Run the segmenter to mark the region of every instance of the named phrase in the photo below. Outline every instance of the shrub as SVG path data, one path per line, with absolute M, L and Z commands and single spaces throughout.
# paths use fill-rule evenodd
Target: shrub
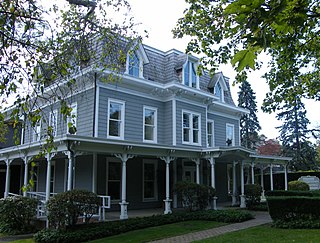
M 181 181 L 177 183 L 176 183 L 174 191 L 176 192 L 178 197 L 182 202 L 183 207 L 189 209 L 189 211 L 193 211 L 197 209 L 201 210 L 206 208 L 215 195 L 215 189 L 209 186 L 196 184 L 196 183 L 185 181 Z
M 265 193 L 267 197 L 270 196 L 285 196 L 289 197 L 294 196 L 299 196 L 312 197 L 317 195 L 319 193 L 315 191 L 291 191 L 279 190 L 275 190 L 273 191 L 268 191 Z
M 131 218 L 126 220 L 89 224 L 78 225 L 74 228 L 65 230 L 47 229 L 40 231 L 34 235 L 35 242 L 41 243 L 60 242 L 60 243 L 67 242 L 69 243 L 74 242 L 82 242 L 89 241 L 122 233 L 134 230 L 163 225 L 178 222 L 190 220 L 204 220 L 222 222 L 231 223 L 238 222 L 242 222 L 253 218 L 252 214 L 244 211 L 234 210 L 220 210 L 216 211 L 212 210 L 207 211 L 185 212 L 174 213 L 169 215 L 159 215 L 141 218 Z
M 289 190 L 304 191 L 309 191 L 310 189 L 308 184 L 302 181 L 295 180 L 297 181 L 290 181 L 288 184 L 288 188 Z
M 97 212 L 100 202 L 99 197 L 95 193 L 83 190 L 73 190 L 61 193 L 60 193 L 49 199 L 47 204 L 48 214 L 48 219 L 51 226 L 57 229 L 63 229 L 68 226 L 73 226 L 77 223 L 79 216 L 83 216 L 85 218 L 85 222 L 88 223 L 93 215 L 93 214 Z
M 3 233 L 12 234 L 29 233 L 33 231 L 34 229 L 32 222 L 36 214 L 37 203 L 38 203 L 36 199 L 28 198 L 20 196 L 16 196 L 14 197 L 8 197 L 4 199 L 0 199 L 0 232 Z
M 262 191 L 262 187 L 260 185 L 256 184 L 246 184 L 245 186 L 244 184 L 244 188 L 246 199 L 246 203 L 248 208 L 250 209 L 260 204 L 260 199 Z

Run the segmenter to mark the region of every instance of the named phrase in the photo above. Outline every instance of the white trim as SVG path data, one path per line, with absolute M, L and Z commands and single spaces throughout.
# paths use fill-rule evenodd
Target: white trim
M 143 106 L 143 142 L 153 143 L 157 143 L 157 139 L 158 125 L 158 121 L 157 117 L 158 115 L 158 109 L 154 107 L 147 106 Z M 154 112 L 154 116 L 153 133 L 153 140 L 151 140 L 145 139 L 145 125 L 146 127 L 145 120 L 145 113 L 146 109 L 151 110 Z
M 36 127 L 31 127 L 32 133 L 32 137 L 31 141 L 34 142 L 40 141 L 41 139 L 42 122 L 41 118 L 38 123 L 34 126 Z
M 207 137 L 206 138 L 207 148 L 211 148 L 215 147 L 215 138 L 214 129 L 215 131 L 214 126 L 214 120 L 208 119 L 207 118 L 206 128 L 207 126 L 206 133 Z M 212 146 L 209 146 L 208 143 L 208 135 L 209 137 L 208 130 L 208 123 L 211 123 L 212 125 L 212 131 L 211 138 L 212 136 L 211 140 Z
M 172 145 L 175 146 L 176 146 L 177 141 L 176 140 L 177 133 L 176 129 L 177 131 L 176 114 L 177 116 L 176 111 L 176 101 L 175 97 L 172 101 Z
M 200 89 L 199 75 L 197 73 L 198 64 L 196 62 L 192 57 L 187 56 L 186 64 L 185 62 L 182 69 L 182 84 L 188 87 L 196 89 Z M 196 87 L 193 87 L 192 84 L 192 70 L 195 69 L 196 81 Z M 185 82 L 186 82 L 185 77 L 185 70 L 186 66 L 188 66 L 189 72 L 188 77 L 189 75 L 188 84 L 189 82 L 188 86 Z
M 234 124 L 228 123 L 226 123 L 226 135 L 225 139 L 226 138 L 225 140 L 227 141 L 228 135 L 228 127 L 231 127 L 233 132 L 232 137 L 233 135 L 232 139 L 232 143 L 231 146 L 235 146 L 235 133 Z
M 226 114 L 224 114 L 220 112 L 214 112 L 210 111 L 209 113 L 208 111 L 208 114 L 221 117 L 223 118 L 227 118 L 232 119 L 238 121 L 240 121 L 240 118 L 238 116 L 234 116 Z
M 95 111 L 95 122 L 94 127 L 95 125 L 94 133 L 94 137 L 98 137 L 100 135 L 98 134 L 99 128 L 99 109 L 100 93 L 100 88 L 97 82 L 96 90 Z
M 201 115 L 202 114 L 191 111 L 183 109 L 182 108 L 181 119 L 181 124 L 182 140 L 182 144 L 192 145 L 201 146 Z M 185 114 L 189 114 L 189 142 L 185 141 L 184 140 L 184 135 L 183 116 Z M 193 116 L 198 116 L 198 143 L 195 143 L 191 140 L 193 140 L 193 129 L 194 131 L 193 124 Z
M 142 172 L 142 201 L 145 202 L 157 201 L 158 200 L 157 179 L 157 170 L 158 162 L 157 160 L 147 159 L 143 159 Z M 144 174 L 145 169 L 144 166 L 146 164 L 153 164 L 154 166 L 154 181 L 153 179 L 154 185 L 154 197 L 150 198 L 145 198 L 144 195 L 144 181 L 145 183 Z
M 107 122 L 107 138 L 111 139 L 115 139 L 122 140 L 124 139 L 124 135 L 125 121 L 125 102 L 123 101 L 110 98 L 108 99 Z M 119 136 L 115 136 L 109 135 L 109 131 L 110 113 L 110 104 L 112 103 L 116 103 L 121 105 L 121 108 L 120 113 L 121 111 L 120 118 L 121 118 L 120 123 L 120 132 Z

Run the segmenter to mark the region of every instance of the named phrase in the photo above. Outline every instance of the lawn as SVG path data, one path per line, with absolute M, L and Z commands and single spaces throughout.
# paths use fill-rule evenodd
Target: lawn
M 273 242 L 280 243 L 284 242 L 309 243 L 314 243 L 319 242 L 320 238 L 320 229 L 284 229 L 274 228 L 269 225 L 262 225 L 264 226 L 259 226 L 235 232 L 229 233 L 215 237 L 210 238 L 206 240 L 198 241 L 208 243 L 212 242 L 217 243 L 230 242 L 257 243 L 255 242 L 268 243 Z
M 192 232 L 209 229 L 209 228 L 213 228 L 221 226 L 226 225 L 226 223 L 222 223 L 210 221 L 185 221 L 183 222 L 175 223 L 156 227 L 152 227 L 144 229 L 132 231 L 122 234 L 93 241 L 90 243 L 117 242 L 122 242 L 120 243 L 128 242 L 132 243 L 137 242 L 146 242 L 170 237 L 185 234 Z

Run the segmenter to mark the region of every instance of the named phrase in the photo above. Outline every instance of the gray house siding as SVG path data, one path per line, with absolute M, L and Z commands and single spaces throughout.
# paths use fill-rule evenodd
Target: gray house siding
M 206 146 L 206 108 L 198 105 L 195 105 L 181 101 L 177 101 L 176 104 L 176 119 L 177 123 L 176 125 L 177 141 L 177 145 L 184 146 L 191 146 L 198 147 L 200 146 L 192 145 L 187 145 L 182 143 L 182 127 L 183 123 L 182 118 L 182 114 L 183 110 L 196 113 L 201 115 L 201 146 L 204 147 Z
M 76 158 L 75 167 L 75 188 L 80 189 L 91 191 L 92 189 L 92 171 L 93 167 L 92 162 L 92 155 L 87 155 L 83 156 L 79 156 Z
M 171 145 L 172 145 L 173 137 L 173 131 L 172 112 L 172 101 L 169 101 L 164 103 L 164 113 L 162 114 L 158 114 L 158 117 L 162 117 L 163 121 L 163 127 L 161 131 L 158 130 L 158 132 L 162 133 L 164 137 L 164 144 Z
M 215 146 L 226 146 L 226 125 L 227 123 L 232 124 L 234 125 L 235 145 L 235 146 L 239 146 L 239 120 L 234 119 L 226 117 L 223 117 L 223 116 L 210 113 L 208 113 L 208 119 L 213 120 L 214 122 L 214 132 Z

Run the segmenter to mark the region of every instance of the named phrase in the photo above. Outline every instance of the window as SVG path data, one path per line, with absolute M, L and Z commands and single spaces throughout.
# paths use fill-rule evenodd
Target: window
M 70 134 L 76 134 L 77 126 L 77 103 L 73 103 L 71 106 L 72 110 L 70 114 L 70 117 L 67 118 L 67 133 Z
M 232 124 L 226 124 L 226 145 L 229 146 L 235 146 L 234 130 L 234 125 Z
M 125 103 L 121 101 L 109 100 L 108 105 L 108 137 L 110 138 L 123 139 L 124 137 L 124 119 Z
M 190 87 L 199 88 L 198 76 L 197 75 L 196 71 L 197 69 L 196 64 L 190 61 L 187 61 L 183 68 L 183 84 Z
M 138 77 L 140 77 L 140 59 L 137 54 L 136 52 L 131 52 L 133 53 L 129 53 L 128 73 L 133 76 Z
M 143 166 L 143 199 L 144 201 L 149 200 L 157 200 L 157 187 L 156 174 L 157 162 L 155 161 L 144 161 Z
M 212 148 L 210 147 L 214 147 L 214 122 L 212 121 L 208 121 L 207 124 L 207 147 Z
M 193 113 L 189 112 L 183 112 L 183 143 L 193 144 L 198 145 L 200 145 L 201 138 L 200 133 L 200 115 L 198 114 Z
M 144 107 L 144 128 L 143 133 L 144 141 L 147 142 L 157 142 L 157 109 L 149 107 Z
M 222 91 L 221 84 L 218 82 L 217 82 L 214 89 L 214 94 L 218 97 L 221 102 L 222 100 Z
M 120 199 L 121 185 L 121 164 L 120 162 L 110 161 L 108 163 L 107 169 L 108 167 L 107 176 L 107 195 L 111 197 L 111 200 L 118 200 Z
M 33 138 L 32 138 L 34 142 L 36 141 L 40 141 L 41 137 L 41 119 L 35 126 L 33 129 Z
M 57 110 L 53 110 L 55 111 L 50 112 L 49 119 L 49 125 L 52 129 L 52 135 L 54 138 L 57 134 Z

